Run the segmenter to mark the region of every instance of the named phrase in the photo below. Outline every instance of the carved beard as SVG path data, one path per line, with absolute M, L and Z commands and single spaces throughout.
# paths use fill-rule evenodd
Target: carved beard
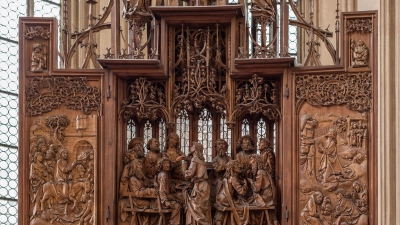
M 160 153 L 160 148 L 158 147 L 155 147 L 151 148 L 151 152 L 152 151 L 155 153 Z
M 222 157 L 223 156 L 225 155 L 225 150 L 223 148 L 219 148 L 218 150 L 217 148 L 218 154 L 218 155 Z
M 241 147 L 243 151 L 252 151 L 253 149 L 253 144 L 252 146 L 249 142 L 249 144 L 243 144 L 245 143 L 241 144 Z

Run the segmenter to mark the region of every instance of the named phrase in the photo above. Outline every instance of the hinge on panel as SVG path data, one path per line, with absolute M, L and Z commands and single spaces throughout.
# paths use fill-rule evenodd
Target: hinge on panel
M 109 98 L 111 97 L 110 91 L 111 93 L 110 88 L 110 86 L 109 86 L 106 93 L 106 97 Z
M 287 208 L 286 206 L 285 217 L 288 223 L 289 216 L 289 212 Z
M 288 98 L 289 96 L 289 89 L 287 84 L 286 83 L 286 88 L 285 92 L 284 97 Z
M 110 219 L 110 214 L 109 205 L 106 211 L 106 219 L 108 222 L 109 217 Z

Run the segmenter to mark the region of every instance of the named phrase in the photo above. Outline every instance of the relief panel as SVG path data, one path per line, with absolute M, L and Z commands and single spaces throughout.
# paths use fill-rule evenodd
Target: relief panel
M 298 130 L 297 137 L 299 141 L 298 145 L 299 157 L 298 165 L 299 177 L 299 223 L 305 225 L 312 224 L 368 224 L 368 188 L 369 184 L 368 167 L 368 159 L 370 152 L 369 139 L 371 122 L 370 117 L 372 97 L 372 89 L 370 85 L 370 77 L 366 74 L 358 79 L 354 79 L 355 74 L 344 74 L 340 75 L 310 75 L 296 76 L 296 82 L 306 79 L 315 80 L 319 85 L 299 83 L 296 88 L 296 97 L 298 113 Z
M 30 185 L 29 193 L 30 201 L 30 224 L 95 224 L 95 217 L 96 175 L 96 169 L 98 149 L 97 130 L 97 116 L 93 115 L 73 114 L 59 114 L 55 115 L 36 117 L 30 127 L 29 152 L 30 173 L 29 177 Z

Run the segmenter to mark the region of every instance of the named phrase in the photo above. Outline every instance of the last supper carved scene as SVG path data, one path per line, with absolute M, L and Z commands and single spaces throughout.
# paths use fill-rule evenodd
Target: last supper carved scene
M 20 189 L 19 224 L 44 225 L 49 224 L 87 225 L 91 224 L 124 225 L 285 225 L 371 225 L 377 222 L 376 199 L 377 188 L 376 113 L 376 31 L 376 12 L 341 13 L 338 5 L 334 10 L 334 30 L 322 29 L 314 24 L 314 0 L 295 1 L 257 0 L 245 1 L 165 0 L 79 1 L 87 13 L 88 25 L 77 30 L 71 23 L 75 20 L 69 13 L 78 6 L 65 0 L 61 22 L 51 18 L 20 18 L 20 44 L 19 144 Z M 294 28 L 298 47 L 293 48 L 290 36 Z M 99 3 L 102 7 L 101 16 L 94 16 Z M 306 7 L 307 15 L 301 12 Z

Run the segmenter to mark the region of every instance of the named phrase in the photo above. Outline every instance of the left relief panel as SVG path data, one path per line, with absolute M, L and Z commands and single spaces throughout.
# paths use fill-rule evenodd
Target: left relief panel
M 19 153 L 20 179 L 19 197 L 21 205 L 19 209 L 20 219 L 18 224 L 68 224 L 72 225 L 83 224 L 96 224 L 96 205 L 98 193 L 97 186 L 98 181 L 99 139 L 99 119 L 101 108 L 101 75 L 79 71 L 56 70 L 57 52 L 57 22 L 53 19 L 24 18 L 19 21 L 21 26 L 20 49 L 20 85 L 19 106 L 20 112 Z

